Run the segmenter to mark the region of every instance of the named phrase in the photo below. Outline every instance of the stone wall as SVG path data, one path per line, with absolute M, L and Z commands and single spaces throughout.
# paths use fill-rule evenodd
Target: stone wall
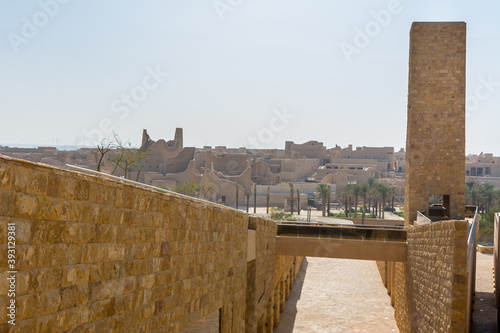
M 377 261 L 377 267 L 379 271 L 381 278 L 382 282 L 386 288 L 387 286 L 387 262 L 383 261 Z
M 276 236 L 277 228 L 275 223 L 266 219 L 255 217 L 250 217 L 249 224 L 250 229 L 256 230 L 256 260 L 248 262 L 247 269 L 247 299 L 246 332 L 272 332 L 274 327 L 278 325 L 279 321 L 279 313 L 284 310 L 284 303 L 288 296 L 298 271 L 297 267 L 302 264 L 303 257 L 281 256 L 276 254 Z
M 465 332 L 467 275 L 466 271 L 467 231 L 467 221 L 445 221 L 409 228 L 408 233 L 408 252 L 407 263 L 393 263 L 394 273 L 393 285 L 388 287 L 393 295 L 396 321 L 401 332 Z M 379 262 L 379 267 L 383 280 L 387 273 L 386 268 L 390 267 Z
M 6 323 L 9 318 L 2 315 L 0 331 L 24 332 L 33 331 L 61 332 L 66 330 L 77 331 L 115 332 L 119 331 L 178 332 L 214 312 L 219 310 L 221 332 L 244 332 L 247 312 L 247 241 L 249 224 L 256 229 L 257 239 L 255 296 L 260 298 L 259 292 L 264 286 L 265 296 L 255 307 L 259 314 L 251 316 L 258 319 L 273 312 L 271 302 L 276 284 L 280 286 L 282 273 L 293 268 L 294 257 L 283 259 L 275 256 L 275 223 L 262 219 L 256 221 L 245 213 L 192 198 L 140 188 L 124 183 L 0 156 L 0 252 L 7 253 L 7 224 L 15 223 L 16 251 L 15 268 L 8 268 L 7 256 L 0 255 L 0 307 L 6 309 L 12 298 L 16 303 L 16 325 L 11 327 Z M 17 269 L 15 299 L 8 296 L 7 271 Z
M 409 225 L 416 220 L 417 211 L 425 210 L 429 204 L 429 195 L 440 195 L 447 196 L 443 203 L 450 219 L 464 219 L 465 195 L 465 84 L 466 24 L 462 22 L 414 22 L 411 27 L 410 38 L 408 105 L 407 127 L 405 189 L 405 224 Z

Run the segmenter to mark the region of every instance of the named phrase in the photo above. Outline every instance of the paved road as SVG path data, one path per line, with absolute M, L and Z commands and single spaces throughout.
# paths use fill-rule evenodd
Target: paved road
M 332 332 L 375 332 L 379 333 L 392 332 L 399 332 L 394 319 L 394 311 L 390 304 L 390 299 L 382 283 L 375 261 L 369 261 L 338 259 L 316 258 L 308 257 L 303 264 L 286 305 L 285 309 L 280 318 L 280 324 L 273 333 Z

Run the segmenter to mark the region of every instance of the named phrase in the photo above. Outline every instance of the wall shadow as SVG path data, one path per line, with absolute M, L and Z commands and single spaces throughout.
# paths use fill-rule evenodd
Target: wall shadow
M 474 310 L 473 314 L 472 333 L 497 333 L 497 325 L 496 321 L 497 315 L 497 310 L 495 306 L 494 293 L 492 292 L 477 292 L 476 290 L 475 297 Z
M 284 311 L 280 313 L 280 322 L 277 328 L 274 329 L 273 333 L 288 333 L 293 332 L 293 330 L 297 313 L 297 304 L 301 297 L 303 285 L 307 272 L 308 261 L 306 256 L 303 261 L 293 285 L 288 298 L 285 303 L 285 307 Z

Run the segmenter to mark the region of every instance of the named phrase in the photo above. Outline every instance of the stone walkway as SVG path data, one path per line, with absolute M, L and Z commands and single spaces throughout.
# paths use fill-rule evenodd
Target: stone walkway
M 492 333 L 497 332 L 496 327 L 496 309 L 494 301 L 493 262 L 493 255 L 489 254 L 477 253 L 476 270 L 476 291 L 475 308 L 473 316 L 473 322 L 472 333 Z
M 316 258 L 309 257 L 305 259 L 285 307 L 285 311 L 280 315 L 280 324 L 273 333 L 329 332 L 375 332 L 379 333 L 392 332 L 399 332 L 394 317 L 394 311 L 390 303 L 390 299 L 382 282 L 375 261 L 369 261 L 338 259 Z

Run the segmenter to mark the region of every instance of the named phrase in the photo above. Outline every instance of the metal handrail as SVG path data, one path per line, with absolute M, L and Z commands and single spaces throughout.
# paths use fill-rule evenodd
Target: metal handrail
M 397 229 L 379 228 L 359 227 L 354 227 L 351 225 L 325 226 L 290 224 L 278 224 L 277 233 L 277 237 L 294 237 L 299 238 L 304 237 L 311 238 L 348 240 L 386 242 L 397 243 L 406 243 L 406 230 L 401 228 Z
M 432 222 L 432 220 L 422 213 L 423 212 L 417 211 L 417 222 L 430 222 L 428 223 Z
M 285 221 L 277 221 L 278 225 L 289 226 L 300 226 L 311 227 L 340 228 L 348 228 L 353 229 L 354 226 L 356 229 L 369 230 L 377 229 L 378 230 L 393 230 L 397 231 L 404 230 L 405 226 L 401 226 L 375 225 L 351 224 L 342 224 L 314 222 L 310 223 L 305 222 Z
M 467 242 L 468 250 L 467 259 L 468 265 L 472 254 L 476 252 L 477 237 L 479 222 L 477 211 L 477 207 L 473 222 L 468 226 L 468 237 Z M 473 246 L 470 245 L 475 245 Z
M 467 298 L 466 325 L 466 332 L 469 332 L 472 320 L 473 309 L 475 289 L 476 261 L 476 252 L 477 240 L 479 225 L 479 220 L 478 209 L 479 208 L 475 207 L 475 212 L 473 222 L 468 225 L 467 250 Z

